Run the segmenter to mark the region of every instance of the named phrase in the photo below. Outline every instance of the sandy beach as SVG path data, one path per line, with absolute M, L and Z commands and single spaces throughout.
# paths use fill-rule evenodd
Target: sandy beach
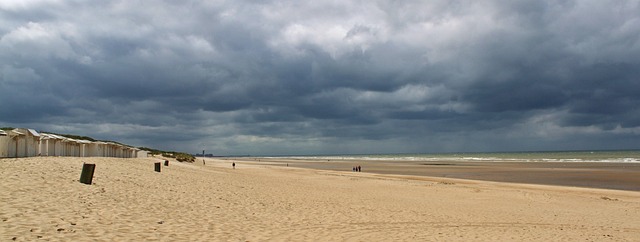
M 0 241 L 29 241 L 41 239 L 59 241 L 363 241 L 637 241 L 640 236 L 640 192 L 636 191 L 548 185 L 509 183 L 399 174 L 368 173 L 365 166 L 360 174 L 350 171 L 306 169 L 277 162 L 207 159 L 204 166 L 201 158 L 194 164 L 172 162 L 159 173 L 154 171 L 155 158 L 122 159 L 118 158 L 35 157 L 15 159 L 0 159 Z M 92 185 L 78 183 L 83 162 L 97 164 Z M 232 169 L 231 162 L 236 162 L 236 169 Z

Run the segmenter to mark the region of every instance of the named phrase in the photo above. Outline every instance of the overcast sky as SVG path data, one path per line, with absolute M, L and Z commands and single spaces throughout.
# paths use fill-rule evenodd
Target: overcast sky
M 203 152 L 224 155 L 238 155 L 455 152 L 602 149 L 640 149 L 640 1 L 610 0 L 552 1 L 458 1 L 454 0 L 412 1 L 350 1 L 248 1 L 235 0 L 223 1 L 94 1 L 0 0 L 0 126 L 24 127 L 47 131 L 83 135 L 135 145 L 194 153 Z

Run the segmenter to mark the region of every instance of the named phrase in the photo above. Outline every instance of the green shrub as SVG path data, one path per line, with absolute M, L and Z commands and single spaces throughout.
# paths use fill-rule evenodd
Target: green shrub
M 175 152 L 171 151 L 173 152 L 158 152 L 158 154 L 162 154 L 163 157 L 170 158 L 175 158 L 177 161 L 182 162 L 195 162 L 195 158 L 193 155 L 185 153 L 179 152 Z
M 177 153 L 176 155 L 176 159 L 181 162 L 193 162 L 195 161 L 195 157 L 189 154 L 183 153 Z

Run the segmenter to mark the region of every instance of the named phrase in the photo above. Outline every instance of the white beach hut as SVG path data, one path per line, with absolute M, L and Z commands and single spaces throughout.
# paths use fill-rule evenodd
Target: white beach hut
M 89 142 L 90 141 L 71 139 L 72 138 L 67 138 L 63 140 L 64 148 L 64 156 L 80 157 L 84 156 L 84 151 L 83 149 L 85 144 Z
M 25 143 L 26 145 L 25 138 L 25 133 L 17 129 L 14 129 L 8 132 L 8 133 L 12 140 L 10 145 L 9 146 L 9 157 L 13 157 L 16 158 L 20 157 L 24 157 L 26 153 L 25 148 Z
M 92 141 L 75 139 L 53 134 L 45 133 L 39 133 L 33 129 L 21 129 L 6 130 L 0 130 L 0 158 L 13 157 L 25 157 L 41 155 L 42 156 L 64 156 L 87 157 L 112 157 L 127 158 L 148 157 L 148 152 L 137 148 L 113 142 Z
M 49 156 L 49 148 L 47 144 L 50 139 L 50 137 L 45 133 L 40 133 L 41 136 L 39 141 L 39 145 L 40 155 L 43 156 Z
M 52 134 L 45 133 L 41 133 L 40 144 L 40 154 L 43 156 L 61 156 L 62 150 L 62 142 L 65 138 L 64 137 Z
M 95 156 L 102 157 L 107 157 L 108 147 L 109 145 L 105 142 L 97 142 L 97 148 L 96 146 Z
M 39 142 L 40 134 L 34 130 L 30 129 L 14 129 L 9 131 L 5 131 L 3 137 L 4 137 L 2 143 L 5 148 L 0 149 L 4 151 L 4 157 L 23 157 L 36 156 L 39 152 L 39 148 L 38 144 Z
M 4 158 L 9 157 L 9 147 L 12 142 L 11 143 L 12 140 L 8 133 L 3 130 L 0 130 L 0 158 Z
M 73 156 L 73 151 L 75 144 L 73 141 L 73 139 L 66 138 L 64 139 L 63 139 L 61 143 L 62 145 L 62 149 L 61 156 Z
M 98 157 L 102 156 L 100 142 L 90 142 L 85 144 L 85 153 L 84 155 L 88 157 Z
M 117 157 L 118 149 L 118 145 L 114 143 L 109 142 L 105 142 L 104 145 L 104 157 Z
M 87 140 L 77 140 L 77 143 L 78 141 L 80 151 L 79 154 L 80 157 L 87 157 L 92 156 L 90 149 L 90 144 L 92 144 L 92 142 Z
M 39 146 L 40 134 L 36 131 L 32 129 L 23 129 L 23 130 L 25 134 L 25 157 L 29 157 L 38 156 L 39 154 Z
M 27 156 L 29 157 L 36 156 L 40 155 L 40 150 L 39 143 L 41 136 L 36 130 L 32 129 L 27 129 Z
M 137 153 L 136 156 L 138 158 L 144 158 L 148 157 L 148 151 L 138 149 L 136 153 Z
M 124 146 L 123 147 L 123 156 L 121 157 L 126 158 L 130 158 L 134 156 L 132 154 L 134 151 L 132 147 Z

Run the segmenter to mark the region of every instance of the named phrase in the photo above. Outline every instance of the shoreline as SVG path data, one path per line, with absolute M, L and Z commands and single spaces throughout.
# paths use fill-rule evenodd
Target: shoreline
M 320 170 L 341 171 L 350 171 L 353 166 L 361 165 L 364 172 L 378 174 L 387 174 L 464 179 L 484 181 L 578 187 L 634 191 L 640 191 L 640 163 L 585 162 L 520 162 L 502 161 L 498 162 L 484 161 L 408 161 L 386 160 L 336 160 L 261 158 L 253 157 L 251 158 L 225 158 L 225 160 L 236 160 L 259 164 L 270 164 L 276 166 L 287 166 Z

